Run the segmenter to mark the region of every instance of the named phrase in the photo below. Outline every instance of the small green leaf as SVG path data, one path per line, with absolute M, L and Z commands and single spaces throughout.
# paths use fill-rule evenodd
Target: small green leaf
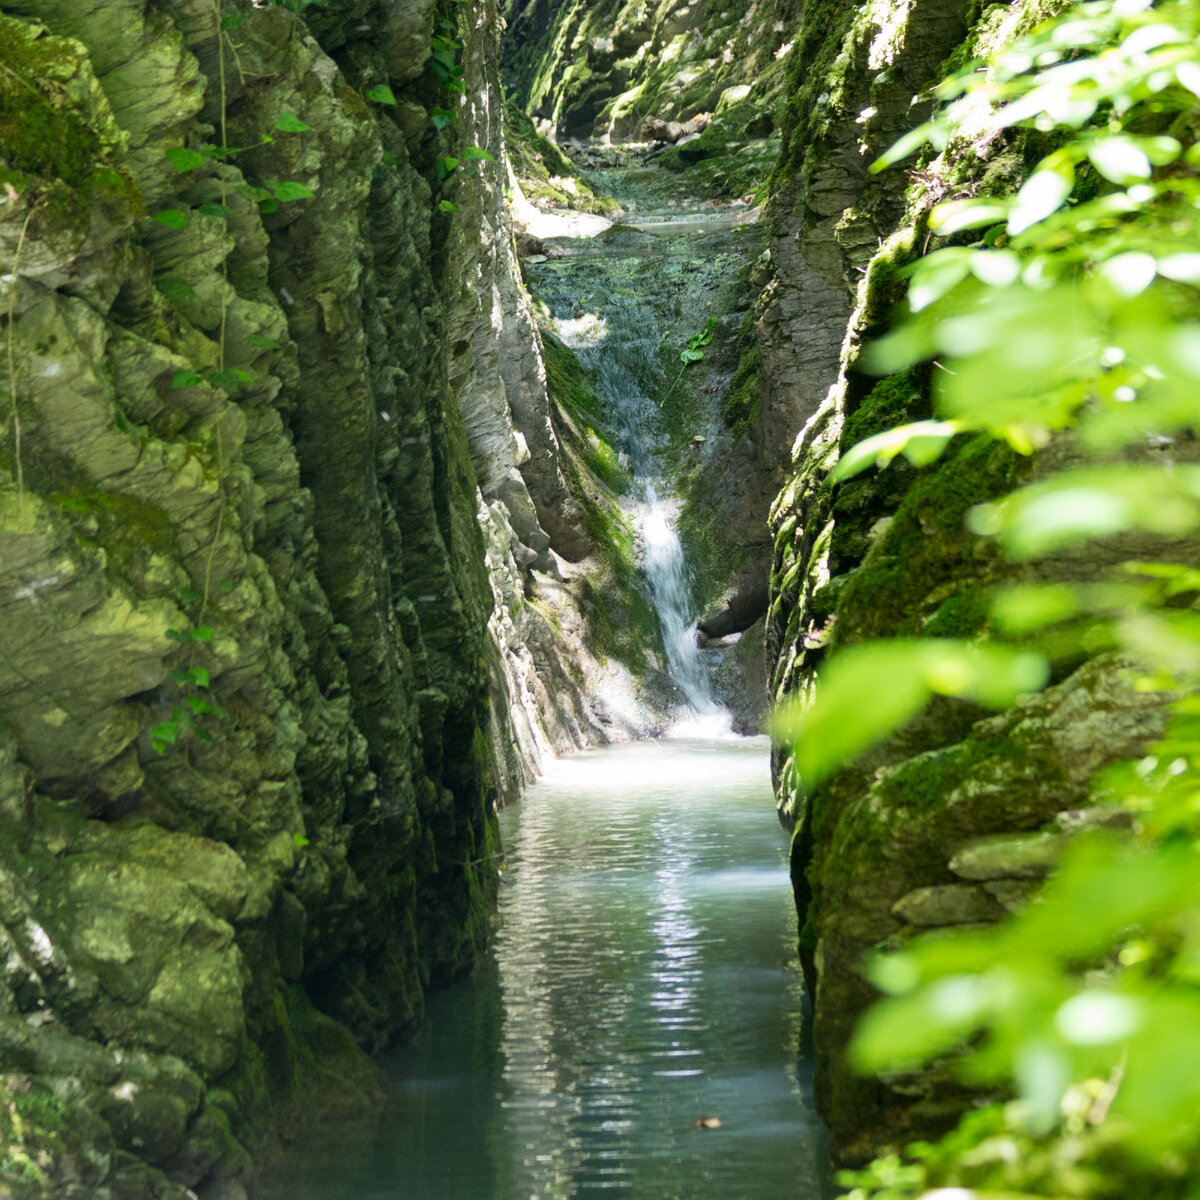
M 271 213 L 276 212 L 279 206 L 279 202 L 273 198 L 270 198 L 260 201 L 260 211 L 263 213 Z
M 450 110 L 439 107 L 433 107 L 431 114 L 431 122 L 436 129 L 440 130 L 445 128 L 455 121 L 455 114 Z
M 1157 262 L 1151 254 L 1139 251 L 1129 251 L 1108 259 L 1098 266 L 1097 271 L 1117 292 L 1126 297 L 1133 298 L 1141 294 L 1154 279 L 1157 268 Z
M 466 94 L 466 85 L 464 81 L 460 80 L 448 82 L 443 85 L 446 90 L 462 94 Z M 466 0 L 457 0 L 457 2 L 466 2 Z
M 152 219 L 165 226 L 172 229 L 182 229 L 187 227 L 187 213 L 175 208 L 167 208 L 154 215 Z
M 233 14 L 223 18 L 220 25 L 221 30 L 225 31 L 236 27 L 241 24 L 244 19 L 244 14 Z
M 278 350 L 282 348 L 279 343 L 263 335 L 256 333 L 251 333 L 248 337 L 248 341 L 254 346 L 263 349 Z
M 1048 167 L 1043 164 L 1019 189 L 1007 223 L 1007 230 L 1010 235 L 1016 236 L 1051 215 L 1060 208 L 1070 194 L 1074 184 L 1074 169 L 1068 162 L 1054 166 Z
M 236 189 L 242 194 L 258 202 L 262 202 L 271 198 L 271 193 L 268 189 L 255 186 L 248 184 L 242 184 Z
M 491 162 L 497 161 L 488 151 L 479 147 L 472 146 L 464 149 L 462 153 L 462 160 L 466 161 L 483 160 Z
M 869 169 L 873 173 L 877 173 L 898 162 L 930 141 L 933 130 L 932 122 L 927 122 L 906 134 L 895 142 L 881 157 L 871 164 Z
M 458 206 L 451 201 L 443 199 L 438 204 L 439 211 L 447 213 L 458 212 L 459 210 Z
M 207 642 L 211 642 L 214 636 L 212 628 L 208 626 L 200 626 L 189 629 L 188 634 L 192 640 Z
M 153 740 L 166 744 L 175 744 L 178 736 L 179 726 L 177 721 L 172 720 L 158 724 L 149 731 Z
M 227 219 L 233 216 L 232 211 L 226 206 L 214 201 L 208 201 L 199 205 L 197 211 L 199 215 L 211 219 Z
M 190 668 L 189 674 L 191 682 L 197 687 L 208 688 L 210 685 L 210 675 L 207 669 L 199 667 Z
M 222 580 L 217 583 L 218 590 L 227 593 L 231 591 L 233 586 L 232 582 L 227 580 Z
M 365 93 L 366 99 L 379 103 L 395 106 L 397 105 L 397 100 L 393 91 L 387 84 L 378 84 Z
M 927 420 L 897 427 L 868 438 L 852 447 L 841 457 L 832 474 L 832 479 L 839 482 L 854 476 L 871 466 L 886 467 L 898 454 L 903 453 L 916 466 L 925 466 L 937 458 L 953 436 L 964 428 L 962 422 Z
M 1073 617 L 1077 613 L 1079 605 L 1074 590 L 1068 584 L 1016 584 L 999 591 L 992 601 L 991 616 L 999 629 L 1009 635 L 1020 636 Z
M 279 202 L 288 202 L 315 198 L 314 194 L 309 188 L 295 181 L 286 181 L 272 184 L 275 197 Z
M 185 602 L 192 603 L 197 603 L 201 602 L 202 598 L 201 594 L 193 588 L 189 586 L 185 586 L 180 591 L 180 596 Z
M 232 394 L 243 384 L 253 382 L 254 377 L 244 370 L 228 368 L 220 372 L 216 372 L 209 376 L 209 382 L 212 386 L 219 387 Z
M 285 112 L 280 114 L 275 123 L 276 129 L 286 132 L 303 132 L 312 130 L 310 126 L 293 113 Z
M 189 670 L 182 668 L 175 668 L 170 673 L 170 678 L 178 684 L 182 684 L 191 682 L 191 674 Z
M 169 628 L 166 632 L 165 636 L 170 639 L 184 644 L 190 640 L 188 632 Z
M 1002 221 L 1008 216 L 1009 202 L 986 199 L 965 199 L 941 203 L 930 214 L 930 226 L 944 236 Z
M 153 738 L 151 742 L 152 747 L 157 754 L 161 755 L 165 753 L 166 747 L 166 742 L 158 738 Z
M 293 833 L 293 841 L 295 848 L 302 849 L 310 844 L 310 842 L 308 838 L 298 833 Z
M 177 171 L 181 173 L 203 167 L 207 161 L 204 155 L 193 150 L 183 147 L 173 147 L 164 152 L 166 158 L 176 167 Z
M 159 281 L 157 285 L 160 292 L 168 299 L 177 303 L 184 303 L 196 299 L 195 289 L 186 280 L 171 278 Z
M 172 388 L 177 389 L 188 388 L 204 383 L 203 377 L 191 370 L 181 370 L 174 373 L 172 380 Z
M 451 156 L 444 156 L 439 163 L 438 172 L 440 178 L 445 178 L 452 174 L 459 165 L 460 161 L 457 157 Z
M 1150 178 L 1153 172 L 1151 163 L 1145 152 L 1128 137 L 1106 137 L 1090 143 L 1087 148 L 1087 154 L 1098 171 L 1113 183 L 1125 185 Z

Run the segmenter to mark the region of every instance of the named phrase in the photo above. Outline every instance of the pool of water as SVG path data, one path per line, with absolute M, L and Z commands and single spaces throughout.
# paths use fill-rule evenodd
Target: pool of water
M 378 1125 L 299 1146 L 263 1187 L 270 1200 L 526 1200 L 623 1195 L 642 1200 L 813 1200 L 825 1196 L 822 1139 L 799 1056 L 802 986 L 795 955 L 795 918 L 786 871 L 787 842 L 774 817 L 765 738 L 643 743 L 596 749 L 561 761 L 501 818 L 507 856 L 493 946 L 474 978 L 432 997 L 422 1033 L 384 1063 L 389 1103 Z

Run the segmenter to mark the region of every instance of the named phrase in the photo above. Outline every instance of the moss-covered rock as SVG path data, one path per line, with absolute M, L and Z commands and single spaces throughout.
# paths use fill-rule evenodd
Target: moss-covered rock
M 792 441 L 793 462 L 772 509 L 773 554 L 767 640 L 773 698 L 809 695 L 829 649 L 893 635 L 973 638 L 987 630 L 990 588 L 1011 578 L 1094 578 L 1125 553 L 1132 557 L 1159 552 L 1154 546 L 1100 546 L 1083 555 L 1016 566 L 966 527 L 968 509 L 1068 460 L 1070 448 L 1055 441 L 1031 461 L 984 437 L 955 439 L 937 463 L 917 470 L 902 459 L 834 485 L 829 473 L 848 448 L 880 430 L 931 415 L 927 368 L 879 380 L 863 369 L 862 347 L 885 329 L 905 287 L 904 267 L 937 241 L 926 223 L 930 205 L 948 195 L 1013 189 L 1026 167 L 1022 145 L 998 141 L 976 156 L 926 161 L 919 175 L 869 172 L 871 161 L 927 113 L 929 90 L 946 68 L 992 51 L 1045 11 L 1037 2 L 981 11 L 935 0 L 905 6 L 809 4 L 801 14 L 790 62 L 781 158 L 772 179 L 770 268 L 757 313 L 763 403 L 758 425 Z M 836 1156 L 852 1160 L 947 1127 L 971 1100 L 935 1070 L 917 1077 L 862 1079 L 852 1073 L 842 1054 L 851 1030 L 876 993 L 860 972 L 870 947 L 901 942 L 920 927 L 994 918 L 1027 897 L 1030 866 L 1005 858 L 1004 876 L 968 886 L 950 865 L 982 835 L 1030 834 L 1041 850 L 1057 843 L 1036 833 L 1062 809 L 1083 801 L 1093 774 L 1112 759 L 1137 753 L 1163 727 L 1163 697 L 1134 691 L 1117 661 L 1079 656 L 1056 664 L 1055 686 L 994 718 L 962 703 L 938 699 L 905 727 L 811 793 L 803 789 L 787 746 L 775 747 L 774 768 L 781 813 L 795 824 L 793 878 L 802 919 L 801 954 L 814 995 L 818 1101 L 830 1124 Z
M 220 6 L 15 0 L 0 18 L 1 309 L 11 352 L 0 441 L 0 828 L 0 1055 L 12 1094 L 29 1098 L 1 1112 L 3 1186 L 22 1196 L 137 1198 L 238 1185 L 281 1130 L 294 1134 L 324 1111 L 376 1105 L 379 1087 L 365 1056 L 420 1017 L 425 988 L 470 968 L 485 938 L 498 852 L 493 810 L 503 784 L 496 756 L 508 712 L 493 713 L 488 622 L 494 603 L 478 516 L 478 479 L 494 469 L 471 424 L 473 389 L 509 409 L 501 362 L 537 354 L 530 325 L 496 323 L 492 284 L 516 287 L 511 252 L 495 235 L 504 212 L 494 6 L 328 4 L 307 14 L 231 0 Z M 455 22 L 465 94 L 448 93 L 426 63 L 435 20 Z M 365 98 L 386 83 L 396 106 Z

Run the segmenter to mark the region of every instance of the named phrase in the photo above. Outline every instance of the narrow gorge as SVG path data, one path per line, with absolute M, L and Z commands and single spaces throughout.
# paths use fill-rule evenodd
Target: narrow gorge
M 1136 886 L 1101 887 L 1103 865 L 1193 845 L 1189 710 L 1200 669 L 1198 455 L 1200 16 L 1195 1 L 949 0 L 296 0 L 0 0 L 0 771 L 0 1200 L 329 1200 L 389 1196 L 553 1200 L 603 1188 L 653 1200 L 1054 1198 L 1189 1200 L 1200 1163 L 1191 1086 L 1139 1075 L 1138 1028 L 1180 1029 L 1179 1077 L 1200 1077 L 1191 864 L 1152 860 Z M 1111 894 L 1151 898 L 1117 912 Z

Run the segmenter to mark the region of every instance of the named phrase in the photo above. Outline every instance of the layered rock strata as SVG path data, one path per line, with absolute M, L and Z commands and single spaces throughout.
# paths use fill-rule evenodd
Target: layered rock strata
M 469 968 L 483 942 L 495 872 L 494 806 L 535 771 L 539 754 L 602 734 L 546 619 L 520 615 L 535 565 L 554 583 L 553 539 L 570 548 L 572 500 L 562 481 L 538 346 L 502 220 L 504 183 L 494 4 L 292 3 L 3 0 L 0 21 L 0 326 L 7 384 L 0 444 L 0 1081 L 0 1175 L 14 1196 L 241 1196 L 254 1156 L 311 1120 L 372 1107 L 379 1090 L 366 1056 L 419 1017 L 425 988 Z

